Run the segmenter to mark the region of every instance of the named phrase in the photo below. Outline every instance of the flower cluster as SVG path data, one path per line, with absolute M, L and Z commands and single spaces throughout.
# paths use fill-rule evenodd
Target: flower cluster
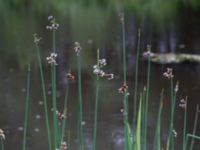
M 47 62 L 52 65 L 58 65 L 56 61 L 57 54 L 55 53 L 51 53 L 49 57 L 46 58 Z
M 125 94 L 129 95 L 128 90 L 128 86 L 124 83 L 118 90 L 118 92 L 124 94 L 122 93 L 127 93 Z
M 179 105 L 179 107 L 184 108 L 186 108 L 187 105 L 186 100 L 182 99 L 181 98 Z
M 176 136 L 178 135 L 175 129 L 172 130 L 174 137 L 178 137 Z
M 150 58 L 154 56 L 154 53 L 151 52 L 151 46 L 149 45 L 147 45 L 147 51 L 143 52 L 142 56 L 146 58 L 149 58 L 150 56 Z
M 60 150 L 66 150 L 67 148 L 67 144 L 64 140 L 64 142 L 62 142 L 61 141 Z
M 171 68 L 167 68 L 167 71 L 163 73 L 163 76 L 167 78 L 168 79 L 172 79 L 174 77 L 173 73 L 173 69 Z
M 5 139 L 5 135 L 3 130 L 1 128 L 0 131 L 0 139 L 6 140 Z
M 37 37 L 37 33 L 34 33 L 33 37 L 34 35 L 34 43 L 37 43 L 35 44 L 39 43 L 42 38 L 41 37 Z
M 57 24 L 54 17 L 53 16 L 49 16 L 48 19 L 50 23 L 50 25 L 48 25 L 47 24 L 46 29 L 53 30 L 57 30 L 59 26 L 58 22 Z
M 179 88 L 179 82 L 177 82 L 174 90 L 176 94 L 178 92 Z
M 107 59 L 99 59 L 98 62 L 98 64 L 93 66 L 93 73 L 100 77 L 105 77 L 109 80 L 112 80 L 114 78 L 114 74 L 112 73 L 106 73 L 102 70 L 102 66 L 103 67 L 107 65 L 106 60 Z
M 62 113 L 57 110 L 56 113 L 58 117 L 59 121 L 61 121 L 65 119 L 66 117 L 66 112 Z
M 74 50 L 77 55 L 78 56 L 81 50 L 81 47 L 79 42 L 76 42 L 74 43 L 75 47 L 74 45 Z
M 75 80 L 75 76 L 70 72 L 68 72 L 66 76 L 68 80 L 72 82 L 73 81 Z

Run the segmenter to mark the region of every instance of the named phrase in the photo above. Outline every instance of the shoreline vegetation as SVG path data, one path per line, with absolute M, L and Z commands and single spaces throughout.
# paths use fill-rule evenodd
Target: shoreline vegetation
M 177 132 L 174 126 L 174 122 L 176 115 L 175 111 L 177 107 L 177 103 L 179 103 L 178 107 L 184 110 L 183 117 L 184 115 L 182 142 L 181 146 L 182 150 L 193 150 L 195 140 L 200 140 L 200 136 L 196 135 L 198 123 L 198 116 L 200 112 L 199 106 L 197 106 L 193 130 L 192 133 L 188 132 L 187 127 L 187 122 L 188 114 L 187 110 L 188 98 L 182 99 L 180 102 L 177 98 L 177 94 L 179 91 L 179 81 L 174 81 L 174 75 L 173 68 L 166 68 L 166 71 L 160 76 L 169 82 L 169 93 L 165 93 L 165 89 L 160 90 L 159 106 L 157 109 L 157 114 L 154 133 L 151 137 L 153 140 L 153 147 L 149 147 L 149 135 L 150 137 L 148 126 L 149 116 L 149 104 L 151 100 L 151 89 L 154 85 L 151 79 L 151 61 L 163 64 L 164 63 L 178 63 L 184 61 L 200 61 L 200 56 L 187 54 L 158 54 L 151 52 L 151 45 L 147 44 L 145 52 L 140 52 L 140 36 L 142 36 L 142 31 L 138 28 L 137 56 L 136 63 L 136 69 L 134 77 L 135 81 L 134 88 L 136 91 L 133 99 L 130 98 L 130 90 L 129 85 L 132 84 L 127 79 L 127 53 L 126 48 L 125 19 L 125 14 L 120 12 L 119 19 L 119 23 L 121 26 L 121 41 L 122 61 L 123 71 L 120 85 L 116 92 L 121 98 L 123 109 L 119 110 L 123 113 L 123 120 L 124 134 L 123 141 L 124 150 L 147 150 L 151 149 L 156 150 L 172 150 L 176 149 L 176 142 Z M 52 36 L 52 50 L 46 59 L 46 63 L 50 66 L 52 94 L 51 100 L 48 100 L 44 72 L 43 66 L 41 62 L 44 58 L 40 53 L 40 47 L 39 42 L 43 39 L 34 34 L 34 41 L 38 64 L 40 72 L 41 88 L 41 93 L 43 97 L 46 132 L 46 137 L 48 141 L 48 150 L 72 150 L 71 147 L 73 140 L 70 135 L 71 131 L 68 118 L 68 101 L 72 99 L 68 97 L 70 89 L 70 86 L 76 78 L 78 86 L 78 95 L 73 100 L 77 100 L 77 112 L 72 112 L 76 114 L 76 130 L 77 132 L 76 137 L 77 143 L 75 144 L 77 150 L 87 150 L 85 147 L 85 142 L 86 136 L 84 128 L 85 123 L 83 117 L 84 112 L 83 105 L 83 79 L 81 75 L 83 61 L 80 57 L 87 51 L 81 47 L 79 42 L 75 42 L 73 52 L 76 59 L 77 73 L 73 75 L 68 67 L 69 72 L 66 72 L 66 90 L 64 102 L 63 104 L 64 108 L 60 109 L 57 104 L 57 86 L 58 78 L 57 73 L 59 52 L 56 46 L 56 32 L 60 27 L 54 16 L 49 16 L 48 20 L 50 24 L 45 27 L 52 32 Z M 92 150 L 98 150 L 98 128 L 102 128 L 98 124 L 99 106 L 101 99 L 100 89 L 103 90 L 101 84 L 102 77 L 108 82 L 115 79 L 115 72 L 107 73 L 103 68 L 107 66 L 107 60 L 100 55 L 100 51 L 98 48 L 97 53 L 97 60 L 91 71 L 96 78 L 96 84 L 94 104 L 94 111 L 92 133 Z M 26 138 L 28 125 L 28 112 L 31 106 L 29 101 L 30 79 L 31 70 L 29 65 L 28 69 L 27 84 L 27 93 L 25 109 L 23 144 L 23 150 L 27 150 L 26 146 L 27 140 L 32 140 Z M 163 143 L 162 136 L 164 133 L 162 129 L 162 119 L 164 103 L 164 97 L 166 94 L 170 94 L 170 112 L 166 139 Z M 138 85 L 139 57 L 140 53 L 148 62 L 146 73 L 146 82 L 142 91 L 139 90 Z M 6 144 L 4 147 L 4 140 L 6 140 L 3 130 L 0 129 L 1 150 L 6 149 Z M 130 119 L 130 108 L 132 108 L 133 118 Z M 52 106 L 52 110 L 47 109 L 50 102 Z M 134 106 L 130 107 L 130 101 L 133 101 Z

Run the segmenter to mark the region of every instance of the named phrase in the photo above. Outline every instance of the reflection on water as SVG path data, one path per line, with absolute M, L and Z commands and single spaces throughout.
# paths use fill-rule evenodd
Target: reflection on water
M 58 89 L 57 93 L 58 99 L 58 107 L 62 110 L 66 80 L 66 73 L 70 68 L 76 75 L 76 65 L 73 52 L 73 45 L 74 41 L 79 41 L 83 49 L 82 53 L 83 79 L 83 120 L 85 121 L 84 130 L 86 149 L 91 150 L 95 91 L 95 81 L 92 72 L 92 67 L 96 60 L 96 49 L 100 47 L 100 55 L 108 60 L 107 71 L 115 73 L 115 79 L 111 81 L 102 80 L 100 84 L 100 99 L 98 117 L 97 146 L 97 150 L 110 150 L 108 149 L 122 150 L 124 141 L 123 130 L 123 114 L 121 110 L 123 106 L 122 97 L 118 92 L 118 89 L 122 83 L 122 63 L 121 40 L 118 14 L 113 12 L 107 13 L 100 10 L 90 10 L 84 9 L 79 12 L 75 9 L 71 8 L 68 15 L 60 17 L 60 29 L 57 33 L 57 46 L 60 51 L 59 56 L 59 64 L 57 68 L 58 76 Z M 29 150 L 42 149 L 47 149 L 47 145 L 46 130 L 44 124 L 44 119 L 40 80 L 39 75 L 39 71 L 34 58 L 34 48 L 32 36 L 35 31 L 43 37 L 41 44 L 43 59 L 50 54 L 46 53 L 51 50 L 51 34 L 44 29 L 47 23 L 46 17 L 36 18 L 19 17 L 16 21 L 13 14 L 11 22 L 6 22 L 0 30 L 2 34 L 0 44 L 1 54 L 0 77 L 1 81 L 0 88 L 0 127 L 5 130 L 6 138 L 6 150 L 21 149 L 23 129 L 24 105 L 26 90 L 26 71 L 25 67 L 27 62 L 31 62 L 32 66 L 31 96 L 28 135 L 27 142 Z M 199 71 L 200 65 L 195 63 L 185 63 L 174 65 L 163 65 L 153 64 L 152 68 L 151 79 L 148 130 L 149 147 L 152 146 L 160 91 L 165 87 L 164 105 L 162 123 L 162 143 L 166 142 L 168 129 L 170 98 L 169 83 L 161 76 L 165 69 L 170 66 L 174 68 L 175 80 L 179 80 L 180 88 L 177 97 L 175 128 L 178 134 L 175 143 L 176 149 L 181 149 L 180 144 L 182 141 L 183 110 L 177 106 L 179 101 L 187 95 L 189 98 L 188 113 L 190 114 L 188 121 L 188 129 L 191 134 L 193 126 L 195 106 L 198 102 L 200 87 L 199 85 L 200 81 Z M 141 25 L 142 34 L 141 41 L 141 49 L 144 50 L 147 44 L 151 43 L 153 52 L 199 53 L 199 43 L 200 35 L 198 13 L 191 13 L 189 17 L 183 13 L 183 14 L 159 28 L 148 18 L 144 19 Z M 132 14 L 128 10 L 126 18 L 126 44 L 128 56 L 128 81 L 130 89 L 130 107 L 129 112 L 131 121 L 133 104 L 134 84 L 135 52 L 137 37 L 137 30 L 139 26 Z M 69 146 L 73 149 L 77 149 L 77 107 L 78 103 L 77 98 L 77 79 L 70 85 L 70 89 L 68 108 L 68 129 L 70 129 L 70 139 Z M 147 65 L 145 61 L 141 59 L 140 63 L 139 84 L 140 92 L 146 84 L 146 73 Z M 49 91 L 48 98 L 51 97 L 50 71 L 45 61 L 44 62 L 46 80 L 46 84 Z M 199 148 L 200 142 L 195 142 L 196 150 Z M 51 114 L 51 105 L 49 101 L 49 113 Z M 8 28 L 11 32 L 5 33 Z M 200 135 L 199 130 L 197 135 Z

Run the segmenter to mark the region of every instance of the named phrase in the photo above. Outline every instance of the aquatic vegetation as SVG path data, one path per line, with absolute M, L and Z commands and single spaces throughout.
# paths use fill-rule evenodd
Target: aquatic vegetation
M 166 93 L 165 93 L 163 88 L 160 93 L 156 122 L 155 123 L 154 135 L 150 134 L 148 127 L 149 117 L 149 107 L 152 83 L 151 78 L 152 68 L 151 59 L 152 54 L 151 49 L 151 45 L 147 44 L 146 51 L 141 55 L 148 59 L 146 75 L 146 81 L 142 91 L 138 88 L 139 72 L 140 40 L 141 32 L 139 28 L 138 32 L 137 53 L 135 63 L 136 61 L 134 92 L 129 88 L 131 84 L 127 78 L 127 53 L 126 49 L 125 20 L 124 13 L 121 13 L 119 19 L 121 26 L 121 37 L 123 76 L 121 83 L 123 83 L 114 92 L 120 96 L 123 96 L 122 100 L 123 106 L 121 110 L 123 117 L 122 121 L 124 134 L 123 142 L 124 150 L 147 150 L 149 149 L 160 150 L 164 149 L 169 150 L 175 150 L 175 140 L 179 135 L 178 131 L 175 129 L 174 122 L 176 115 L 175 113 L 177 100 L 177 94 L 180 89 L 178 80 L 174 86 L 175 75 L 172 68 L 167 68 L 166 71 L 160 77 L 164 76 L 168 83 L 169 81 L 170 97 L 170 113 L 169 124 L 166 140 L 162 143 L 162 119 L 164 104 L 164 97 Z M 84 127 L 86 123 L 83 118 L 83 88 L 82 67 L 82 63 L 87 60 L 82 60 L 82 55 L 85 51 L 79 42 L 75 42 L 73 51 L 76 58 L 76 73 L 73 73 L 70 69 L 65 74 L 66 81 L 65 86 L 65 96 L 62 110 L 60 110 L 57 104 L 57 71 L 56 67 L 59 66 L 58 56 L 60 55 L 56 48 L 56 32 L 58 29 L 59 25 L 53 16 L 49 16 L 48 19 L 50 23 L 46 28 L 52 32 L 52 51 L 48 57 L 46 57 L 46 62 L 50 67 L 49 69 L 51 73 L 52 115 L 49 114 L 47 95 L 44 72 L 41 61 L 43 58 L 40 54 L 39 43 L 42 38 L 34 34 L 34 40 L 38 64 L 40 72 L 40 76 L 43 99 L 45 118 L 46 133 L 48 141 L 48 150 L 63 150 L 70 149 L 70 144 L 73 142 L 70 136 L 71 129 L 70 129 L 68 117 L 68 105 L 70 89 L 70 83 L 77 83 L 77 97 L 73 97 L 73 101 L 77 100 L 77 112 L 72 112 L 77 114 L 76 123 L 77 127 L 76 144 L 76 149 L 82 150 L 86 149 L 86 139 Z M 101 96 L 100 92 L 101 82 L 105 77 L 107 82 L 112 82 L 110 80 L 115 79 L 114 73 L 108 73 L 103 69 L 108 63 L 105 58 L 101 58 L 99 48 L 97 51 L 97 56 L 95 65 L 91 68 L 90 73 L 95 76 L 95 91 L 93 119 L 92 136 L 92 150 L 98 149 L 97 145 L 98 139 L 97 129 L 102 127 L 98 123 L 99 107 Z M 182 141 L 182 150 L 192 150 L 194 146 L 194 139 L 200 140 L 200 137 L 196 135 L 197 131 L 198 116 L 200 111 L 198 105 L 196 112 L 193 130 L 191 134 L 187 131 L 187 108 L 188 100 L 187 96 L 185 99 L 181 99 L 178 106 L 184 110 L 184 117 Z M 30 66 L 28 70 L 25 109 L 23 143 L 23 150 L 26 149 L 29 106 L 30 78 Z M 4 150 L 4 142 L 5 138 L 4 131 L 0 128 L 0 133 L 1 149 Z M 130 102 L 133 98 L 133 115 L 130 115 Z M 152 147 L 149 147 L 149 135 L 153 140 Z M 50 128 L 51 124 L 49 120 L 53 121 L 52 124 L 53 132 Z M 192 138 L 189 144 L 189 138 Z M 130 93 L 134 93 L 134 97 L 132 95 Z M 53 119 L 49 119 L 51 115 Z M 40 118 L 38 115 L 36 118 Z

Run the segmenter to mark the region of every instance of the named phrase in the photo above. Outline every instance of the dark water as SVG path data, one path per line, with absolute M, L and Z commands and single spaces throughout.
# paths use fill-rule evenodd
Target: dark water
M 100 99 L 98 117 L 97 146 L 98 150 L 107 150 L 112 149 L 119 150 L 123 150 L 123 116 L 120 110 L 123 106 L 123 96 L 117 92 L 123 81 L 122 67 L 121 34 L 118 14 L 112 13 L 108 14 L 98 11 L 92 10 L 93 14 L 86 10 L 82 10 L 78 12 L 71 10 L 69 14 L 57 19 L 60 24 L 60 29 L 56 32 L 57 39 L 56 44 L 59 51 L 59 64 L 57 67 L 57 82 L 58 86 L 57 95 L 58 109 L 62 110 L 66 84 L 66 74 L 70 68 L 77 77 L 76 62 L 73 47 L 74 41 L 79 41 L 82 46 L 82 64 L 83 98 L 83 120 L 85 121 L 84 130 L 86 149 L 91 149 L 92 140 L 93 117 L 95 93 L 95 77 L 92 72 L 92 68 L 96 61 L 96 49 L 100 48 L 100 56 L 107 59 L 108 64 L 105 68 L 106 72 L 111 72 L 115 74 L 115 79 L 110 81 L 105 80 L 101 80 L 100 85 Z M 11 16 L 11 22 L 7 21 L 2 25 L 0 46 L 1 50 L 0 79 L 1 79 L 0 90 L 0 128 L 4 129 L 6 135 L 5 146 L 6 150 L 21 149 L 22 137 L 23 133 L 21 129 L 23 125 L 24 109 L 24 105 L 26 93 L 26 67 L 28 62 L 31 62 L 32 69 L 31 78 L 31 89 L 29 122 L 27 142 L 27 146 L 29 150 L 42 149 L 47 149 L 47 141 L 43 110 L 43 105 L 39 104 L 42 100 L 41 85 L 39 75 L 39 69 L 36 62 L 32 34 L 36 32 L 44 38 L 39 45 L 41 46 L 46 78 L 46 84 L 48 91 L 49 112 L 51 109 L 51 94 L 50 69 L 45 60 L 51 50 L 51 36 L 50 32 L 44 29 L 47 23 L 47 16 L 41 16 L 37 18 L 34 16 L 28 18 L 23 15 L 17 15 L 17 22 L 13 13 Z M 146 16 L 144 16 L 138 23 L 131 12 L 125 14 L 127 61 L 127 75 L 130 92 L 129 102 L 130 104 L 130 121 L 132 115 L 134 87 L 134 79 L 135 63 L 137 40 L 137 31 L 140 26 L 142 32 L 141 41 L 141 51 L 145 50 L 147 44 L 151 44 L 153 52 L 165 53 L 166 52 L 200 54 L 200 28 L 199 13 L 187 10 L 177 15 L 176 19 L 172 19 L 160 26 Z M 160 89 L 165 88 L 164 104 L 162 122 L 162 143 L 166 142 L 169 124 L 170 88 L 169 82 L 162 75 L 168 66 L 174 68 L 174 81 L 179 81 L 180 87 L 177 96 L 177 101 L 175 115 L 175 129 L 179 135 L 175 139 L 175 143 L 176 149 L 181 149 L 183 121 L 183 110 L 178 105 L 181 99 L 188 96 L 188 132 L 192 133 L 194 119 L 196 106 L 199 102 L 200 80 L 200 64 L 196 63 L 184 63 L 180 64 L 170 64 L 166 65 L 152 64 L 148 125 L 149 149 L 151 149 L 159 102 Z M 71 131 L 70 142 L 71 149 L 76 149 L 77 142 L 76 135 L 77 126 L 76 121 L 78 100 L 77 93 L 77 79 L 70 86 L 69 92 L 68 111 L 69 127 Z M 139 87 L 140 92 L 146 84 L 146 78 L 147 62 L 140 57 Z M 198 150 L 200 146 L 200 142 L 195 140 L 195 149 Z M 198 127 L 196 135 L 200 135 Z M 16 24 L 14 27 L 12 23 Z

